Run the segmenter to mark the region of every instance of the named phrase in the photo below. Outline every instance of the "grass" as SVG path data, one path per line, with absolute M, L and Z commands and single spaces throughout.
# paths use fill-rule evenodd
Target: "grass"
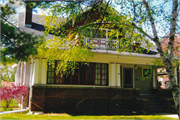
M 77 120 L 82 119 L 80 120 L 85 119 L 104 119 L 102 120 L 107 119 L 130 119 L 132 120 L 137 119 L 156 120 L 154 119 L 165 120 L 173 119 L 175 120 L 175 118 L 163 117 L 165 116 L 157 115 L 136 115 L 128 116 L 120 115 L 104 116 L 106 115 L 100 116 L 94 116 L 82 115 L 74 116 L 66 114 L 60 113 L 61 114 L 52 113 L 40 115 L 34 115 L 23 113 L 16 113 L 12 114 L 5 114 L 1 115 L 1 119 L 12 119 L 10 120 L 14 119 L 18 120 L 23 119 L 38 119 L 36 120 L 41 119 L 51 120 L 56 119 L 79 119 Z M 176 120 L 178 120 L 177 118 Z
M 0 101 L 0 105 L 1 105 L 0 111 L 10 111 L 20 109 L 19 107 L 17 108 L 12 108 L 12 106 L 18 106 L 18 102 L 16 100 L 12 100 L 12 101 L 9 106 L 9 108 L 5 108 L 6 104 L 4 101 Z
M 16 100 L 12 100 L 12 101 L 9 106 L 18 106 L 18 102 Z M 6 103 L 4 101 L 0 101 L 1 106 L 6 106 Z
M 15 110 L 19 110 L 21 108 L 0 108 L 0 111 L 10 111 Z

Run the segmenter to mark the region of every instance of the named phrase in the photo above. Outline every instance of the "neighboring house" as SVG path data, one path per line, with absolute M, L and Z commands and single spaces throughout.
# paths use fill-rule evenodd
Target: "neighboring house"
M 157 71 L 158 75 L 157 78 L 160 84 L 160 88 L 164 89 L 168 89 L 169 87 L 169 80 L 166 70 L 165 70 L 162 68 L 158 68 Z M 180 34 L 176 33 L 178 34 L 175 34 L 174 47 L 175 51 L 174 49 L 174 52 L 175 57 L 180 57 Z M 170 33 L 167 33 L 163 38 L 161 42 L 161 45 L 164 51 L 167 50 L 168 43 L 169 41 L 169 37 Z M 176 67 L 174 68 L 175 76 L 176 80 L 179 85 L 179 83 L 180 73 L 179 68 L 180 67 Z
M 107 35 L 104 35 L 104 37 L 98 39 L 94 38 L 93 43 L 97 45 L 97 48 L 91 51 L 95 53 L 93 59 L 89 59 L 87 65 L 79 65 L 79 69 L 75 69 L 74 75 L 71 73 L 68 75 L 61 76 L 60 74 L 55 74 L 56 68 L 54 68 L 50 65 L 44 66 L 45 62 L 43 59 L 47 59 L 43 56 L 31 56 L 27 62 L 21 62 L 17 67 L 16 79 L 16 83 L 21 82 L 29 86 L 30 90 L 30 111 L 57 112 L 65 112 L 72 111 L 76 112 L 85 111 L 83 112 L 95 111 L 99 112 L 102 110 L 107 112 L 114 111 L 136 111 L 140 107 L 136 105 L 137 97 L 141 94 L 152 94 L 153 89 L 157 89 L 158 87 L 157 79 L 156 74 L 156 68 L 150 73 L 151 77 L 145 80 L 142 80 L 142 77 L 146 77 L 145 73 L 153 63 L 150 62 L 157 59 L 161 57 L 158 55 L 156 50 L 151 50 L 150 54 L 145 52 L 141 54 L 136 53 L 132 53 L 131 60 L 129 60 L 130 56 L 129 52 L 118 53 L 114 50 L 107 50 L 107 48 L 111 48 L 113 46 L 108 46 L 110 42 Z M 44 22 L 39 24 L 40 19 L 41 19 L 39 15 L 35 15 L 28 11 L 24 13 L 19 13 L 18 22 L 18 28 L 25 31 L 29 33 L 33 33 L 36 35 L 40 35 L 44 34 L 40 31 L 44 30 Z M 54 35 L 49 34 L 46 39 L 52 39 Z M 104 32 L 108 32 L 107 27 Z M 140 47 L 144 47 L 143 43 Z M 57 60 L 55 66 L 59 60 Z M 141 105 L 144 103 L 142 101 Z

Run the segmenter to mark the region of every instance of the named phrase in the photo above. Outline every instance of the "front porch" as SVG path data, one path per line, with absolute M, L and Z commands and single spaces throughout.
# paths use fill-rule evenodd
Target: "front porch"
M 54 112 L 67 113 L 86 114 L 90 114 L 95 113 L 99 114 L 103 113 L 104 114 L 109 114 L 107 113 L 112 112 L 116 113 L 117 112 L 121 114 L 132 114 L 132 111 L 136 111 L 137 109 L 137 99 L 136 99 L 139 95 L 139 89 L 129 88 L 124 88 L 96 87 L 61 87 L 57 86 L 52 87 L 48 86 L 33 86 L 33 89 L 31 101 L 31 105 L 30 110 L 33 111 Z

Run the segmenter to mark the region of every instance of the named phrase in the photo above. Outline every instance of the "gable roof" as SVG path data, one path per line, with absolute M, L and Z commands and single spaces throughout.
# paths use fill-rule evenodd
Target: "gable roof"
M 24 17 L 24 13 L 19 13 L 18 20 L 18 28 L 28 33 L 34 33 L 34 35 L 42 35 L 45 33 L 41 32 L 45 30 L 44 25 L 45 25 L 45 21 L 42 21 L 40 24 L 41 19 L 45 18 L 44 17 L 40 17 L 40 15 L 32 14 L 32 27 L 25 27 Z M 146 48 L 141 55 L 137 55 L 139 54 L 137 53 L 132 54 L 136 56 L 149 55 L 153 56 L 158 53 L 157 52 L 156 46 L 153 46 L 153 48 L 149 50 L 151 51 L 148 54 Z M 92 14 L 93 12 L 98 13 L 96 12 L 100 10 L 99 9 L 91 10 L 92 9 L 89 10 L 82 14 L 86 14 L 85 15 L 84 19 L 85 17 L 86 19 L 87 15 L 91 15 L 92 17 L 96 15 Z M 103 53 L 107 53 L 107 51 L 109 51 L 110 54 L 116 54 L 118 53 L 114 50 L 91 50 L 94 52 L 98 52 L 97 53 L 101 52 Z M 67 28 L 72 28 L 72 20 L 68 20 L 64 26 Z M 86 23 L 86 21 L 82 22 L 76 22 L 75 21 L 74 26 L 77 26 L 82 25 Z M 53 34 L 49 34 L 45 37 L 48 39 L 53 39 Z M 145 48 L 146 46 L 145 42 L 143 42 L 140 47 Z M 91 20 L 95 20 L 99 19 L 99 16 L 94 18 Z M 123 55 L 129 55 L 129 53 L 128 52 L 124 52 Z M 80 19 L 82 15 L 80 15 L 75 19 Z M 103 9 L 102 7 L 101 11 Z

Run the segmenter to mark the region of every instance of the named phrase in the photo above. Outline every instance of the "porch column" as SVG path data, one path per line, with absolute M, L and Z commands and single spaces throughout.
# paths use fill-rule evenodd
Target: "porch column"
M 177 84 L 178 84 L 177 77 L 177 69 L 178 68 L 174 67 L 174 76 L 176 83 Z
M 31 61 L 29 59 L 28 62 L 25 63 L 25 78 L 23 84 L 24 85 L 29 86 L 30 76 L 30 69 Z
M 117 84 L 116 83 L 117 87 L 121 87 L 121 81 L 120 76 L 121 78 L 120 73 L 120 63 L 117 63 L 116 66 L 116 71 L 117 69 L 116 74 L 116 80 L 117 80 L 116 82 Z
M 30 75 L 30 65 L 31 61 L 29 59 L 28 62 L 25 63 L 24 61 L 24 67 L 25 67 L 24 71 L 25 69 L 24 74 L 23 85 L 27 86 L 28 87 L 29 87 Z M 25 98 L 23 97 L 22 105 L 21 108 L 24 109 L 27 107 L 28 107 L 28 97 Z
M 23 85 L 23 81 L 24 69 L 24 62 L 21 62 L 21 66 L 20 77 L 20 85 Z
M 156 73 L 157 73 L 155 68 L 154 70 L 153 68 L 153 88 L 156 89 L 157 89 L 157 80 Z
M 111 67 L 110 72 L 110 77 L 111 75 L 110 80 L 110 86 L 112 87 L 116 87 L 116 64 L 112 62 L 111 64 L 110 62 L 110 69 Z
M 20 64 L 18 64 L 17 67 L 15 77 L 15 84 L 19 84 L 20 80 Z
M 34 63 L 33 58 L 31 55 L 30 69 L 30 75 L 29 88 L 30 86 L 29 95 L 29 111 L 31 114 L 31 105 L 32 91 L 32 87 L 33 83 L 32 85 L 33 77 L 34 64 L 33 61 Z
M 46 64 L 47 66 L 47 61 L 43 60 L 42 61 L 41 74 L 41 85 L 44 84 L 44 86 L 47 82 L 46 83 L 47 79 L 47 71 Z
M 39 84 L 39 74 L 40 76 L 39 67 L 40 69 L 39 60 L 40 62 L 39 58 L 35 58 L 33 65 L 33 74 L 32 78 L 33 76 L 32 81 L 32 85 Z

